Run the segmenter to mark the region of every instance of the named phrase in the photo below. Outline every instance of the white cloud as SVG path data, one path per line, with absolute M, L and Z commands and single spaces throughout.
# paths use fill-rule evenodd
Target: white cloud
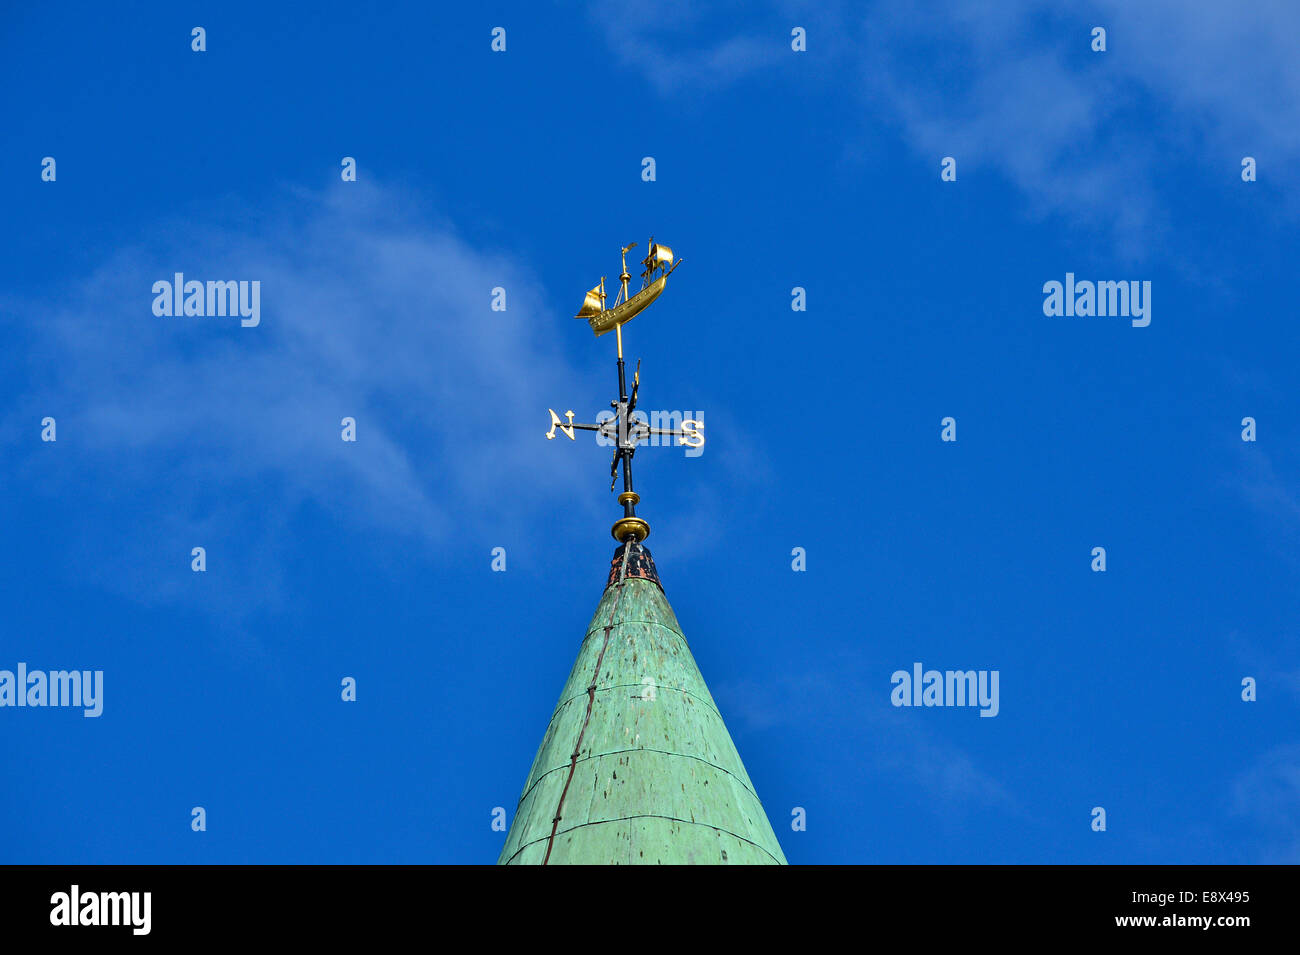
M 1300 861 L 1300 744 L 1291 744 L 1276 747 L 1265 754 L 1232 785 L 1233 808 L 1236 813 L 1255 822 L 1264 834 L 1261 844 L 1263 862 L 1293 864 Z
M 5 311 L 34 321 L 31 379 L 39 383 L 10 410 L 7 430 L 26 475 L 53 498 L 137 499 L 135 537 L 111 542 L 121 563 L 138 563 L 160 538 L 226 535 L 242 561 L 275 572 L 266 552 L 283 546 L 284 523 L 308 501 L 356 526 L 408 534 L 426 554 L 446 542 L 536 511 L 543 499 L 577 480 L 582 457 L 547 452 L 545 408 L 575 388 L 563 359 L 550 344 L 559 316 L 546 310 L 537 280 L 509 254 L 477 252 L 450 227 L 413 214 L 413 197 L 357 182 L 325 194 L 299 193 L 272 210 L 238 210 L 219 223 L 185 218 L 159 225 L 132 247 L 119 250 L 90 276 L 51 292 L 46 302 L 4 302 Z M 262 324 L 242 329 L 237 319 L 154 316 L 152 285 L 179 270 L 194 279 L 260 280 Z M 48 413 L 59 419 L 59 442 L 48 449 L 33 439 L 33 422 Z M 340 419 L 355 416 L 360 440 L 353 444 L 340 440 Z M 490 310 L 491 289 L 507 289 L 507 312 Z M 247 581 L 250 600 L 267 596 L 266 579 Z M 52 450 L 76 469 L 47 467 Z
M 948 810 L 967 804 L 993 806 L 1020 813 L 1019 803 L 1000 781 L 980 768 L 963 750 L 946 742 L 919 723 L 913 714 L 889 706 L 889 683 L 864 673 L 861 664 L 842 658 L 834 672 L 793 672 L 761 685 L 751 681 L 723 682 L 712 689 L 724 718 L 738 727 L 757 732 L 790 725 L 806 732 L 819 731 L 867 759 L 877 774 L 906 779 L 935 796 Z M 878 698 L 864 692 L 844 693 L 843 687 L 877 687 Z
M 1090 10 L 1065 8 L 1045 0 L 925 0 L 909 4 L 774 4 L 724 23 L 714 20 L 705 31 L 692 16 L 663 17 L 654 31 L 633 29 L 603 4 L 596 10 L 616 57 L 645 74 L 661 94 L 689 87 L 702 94 L 743 82 L 754 73 L 795 58 L 774 59 L 789 49 L 766 43 L 794 23 L 808 27 L 810 67 L 786 75 L 821 78 L 833 95 L 845 94 L 845 152 L 881 125 L 893 125 L 918 156 L 938 171 L 941 156 L 956 156 L 959 177 L 990 170 L 1015 185 L 1026 197 L 1025 213 L 1034 217 L 1057 216 L 1074 225 L 1109 232 L 1129 258 L 1142 257 L 1158 244 L 1169 215 L 1155 188 L 1166 167 L 1191 159 L 1228 186 L 1238 179 L 1240 157 L 1254 154 L 1273 184 L 1285 183 L 1284 172 L 1300 158 L 1300 59 L 1295 56 L 1295 37 L 1300 34 L 1300 6 L 1290 2 L 1254 3 L 1103 0 Z M 1100 25 L 1108 29 L 1108 52 L 1091 52 L 1091 28 Z
M 590 5 L 589 11 L 609 46 L 621 62 L 666 96 L 723 86 L 771 66 L 788 46 L 782 36 L 753 30 L 737 35 L 723 35 L 724 30 L 746 20 L 744 3 L 709 7 L 710 22 L 705 22 L 702 6 L 680 1 L 650 4 L 601 2 Z M 717 18 L 725 10 L 735 14 L 720 22 Z

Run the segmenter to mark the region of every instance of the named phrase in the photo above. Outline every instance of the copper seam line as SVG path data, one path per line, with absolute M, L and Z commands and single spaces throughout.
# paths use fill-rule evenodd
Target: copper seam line
M 638 747 L 622 750 L 615 750 L 593 755 L 578 761 L 583 761 L 621 755 L 631 753 L 647 753 L 684 759 L 696 760 L 724 774 L 734 780 L 747 792 L 761 802 L 756 792 L 742 781 L 735 773 L 703 757 L 691 754 L 681 753 L 644 747 Z M 525 793 L 518 802 L 521 806 L 528 793 L 532 792 L 547 776 L 564 768 L 564 766 L 554 768 L 543 773 Z M 643 684 L 628 684 L 627 686 L 640 686 Z
M 547 845 L 546 853 L 542 865 L 548 864 L 563 807 L 576 767 L 585 733 L 594 706 L 594 702 L 603 660 L 614 624 L 614 617 L 624 589 L 628 557 L 628 548 L 625 544 L 623 561 L 621 565 L 616 597 L 612 607 L 609 622 L 604 628 L 604 639 L 597 661 L 591 684 L 588 688 L 588 701 L 583 723 L 571 757 L 569 772 L 558 803 Z
M 714 713 L 720 715 L 715 705 L 711 704 L 709 700 L 682 687 L 665 684 L 656 684 L 656 690 L 661 690 L 681 693 L 700 703 Z M 634 683 L 630 684 L 613 684 L 606 689 L 638 688 L 644 689 L 645 683 Z M 576 694 L 575 696 L 562 701 L 561 705 L 557 708 L 556 716 L 564 706 L 579 698 Z M 637 621 L 622 621 L 622 625 L 637 624 L 645 624 L 649 626 L 657 626 L 653 622 Z
M 721 715 L 715 704 L 683 687 L 664 684 L 657 684 L 655 689 L 679 692 L 699 702 L 721 718 Z M 548 721 L 548 728 L 560 714 L 564 707 L 578 699 L 582 694 L 577 695 L 560 701 Z M 652 621 L 632 621 L 624 620 L 622 625 L 641 624 L 651 627 L 659 627 L 672 633 L 670 628 Z M 628 687 L 635 688 L 645 688 L 642 682 L 632 684 L 620 684 L 612 685 L 606 689 L 616 689 Z
M 731 836 L 737 840 L 757 848 L 771 858 L 778 864 L 782 863 L 766 848 L 750 839 L 724 828 L 701 822 L 683 819 L 677 817 L 659 814 L 644 813 L 607 820 L 596 820 L 577 824 L 566 832 L 589 826 L 602 825 L 624 822 L 637 819 L 661 819 L 709 829 Z M 523 845 L 513 854 L 510 861 L 517 857 L 523 850 L 541 840 L 539 839 Z
M 712 702 L 694 694 L 684 688 L 672 686 L 661 686 L 657 688 L 680 692 L 692 699 L 698 700 L 710 710 L 721 721 L 723 717 Z M 523 805 L 528 796 L 547 776 L 563 768 L 562 764 L 560 767 L 553 767 L 542 772 L 520 796 L 517 802 L 517 808 Z M 579 697 L 575 696 L 563 701 L 548 722 L 548 731 L 558 717 L 559 710 Z M 696 758 L 730 774 L 728 770 L 700 757 L 696 757 L 691 754 L 678 754 L 674 753 L 670 755 L 679 755 L 690 758 Z M 613 684 L 605 689 L 640 688 L 645 684 Z M 588 758 L 598 758 L 602 756 L 615 755 L 638 750 L 622 750 L 596 754 Z M 637 749 L 649 752 L 666 752 L 641 747 Z M 631 623 L 645 623 L 639 620 Z M 630 621 L 623 621 L 626 626 Z

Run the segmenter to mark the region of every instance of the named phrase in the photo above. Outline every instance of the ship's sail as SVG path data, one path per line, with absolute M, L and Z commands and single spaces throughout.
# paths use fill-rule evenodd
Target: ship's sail
M 583 304 L 576 318 L 588 318 L 600 314 L 604 309 L 604 295 L 599 285 L 586 293 Z
M 647 257 L 642 261 L 647 273 L 661 267 L 667 268 L 672 265 L 674 258 L 671 248 L 663 245 L 652 242 Z

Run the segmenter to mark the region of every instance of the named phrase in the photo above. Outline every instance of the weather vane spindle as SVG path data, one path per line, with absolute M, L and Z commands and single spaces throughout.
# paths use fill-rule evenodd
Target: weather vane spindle
M 586 294 L 583 305 L 576 318 L 587 319 L 597 337 L 614 329 L 617 339 L 618 400 L 611 402 L 615 416 L 601 424 L 574 423 L 572 410 L 566 412 L 567 424 L 550 408 L 551 427 L 545 437 L 553 439 L 557 427 L 574 441 L 576 430 L 593 431 L 617 443 L 611 467 L 611 492 L 616 485 L 620 461 L 622 465 L 623 490 L 618 499 L 625 513 L 611 528 L 612 535 L 621 542 L 641 542 L 650 534 L 649 524 L 635 514 L 635 506 L 640 500 L 633 487 L 631 464 L 638 442 L 653 435 L 677 437 L 682 445 L 698 448 L 705 444 L 699 420 L 683 420 L 681 429 L 657 429 L 633 417 L 639 388 L 639 360 L 630 396 L 627 391 L 621 328 L 658 298 L 666 286 L 667 278 L 679 264 L 669 247 L 656 243 L 651 236 L 648 255 L 643 260 L 642 289 L 629 297 L 630 276 L 626 263 L 627 252 L 636 246 L 635 242 L 622 248 L 621 288 L 612 307 L 605 308 L 605 277 Z

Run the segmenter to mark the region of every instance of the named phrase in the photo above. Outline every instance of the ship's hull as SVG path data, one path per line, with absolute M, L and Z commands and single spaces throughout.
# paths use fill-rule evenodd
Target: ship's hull
M 629 321 L 657 299 L 666 286 L 667 275 L 663 275 L 644 289 L 634 295 L 625 302 L 610 309 L 605 310 L 594 316 L 588 317 L 588 321 L 596 336 L 600 336 Z

